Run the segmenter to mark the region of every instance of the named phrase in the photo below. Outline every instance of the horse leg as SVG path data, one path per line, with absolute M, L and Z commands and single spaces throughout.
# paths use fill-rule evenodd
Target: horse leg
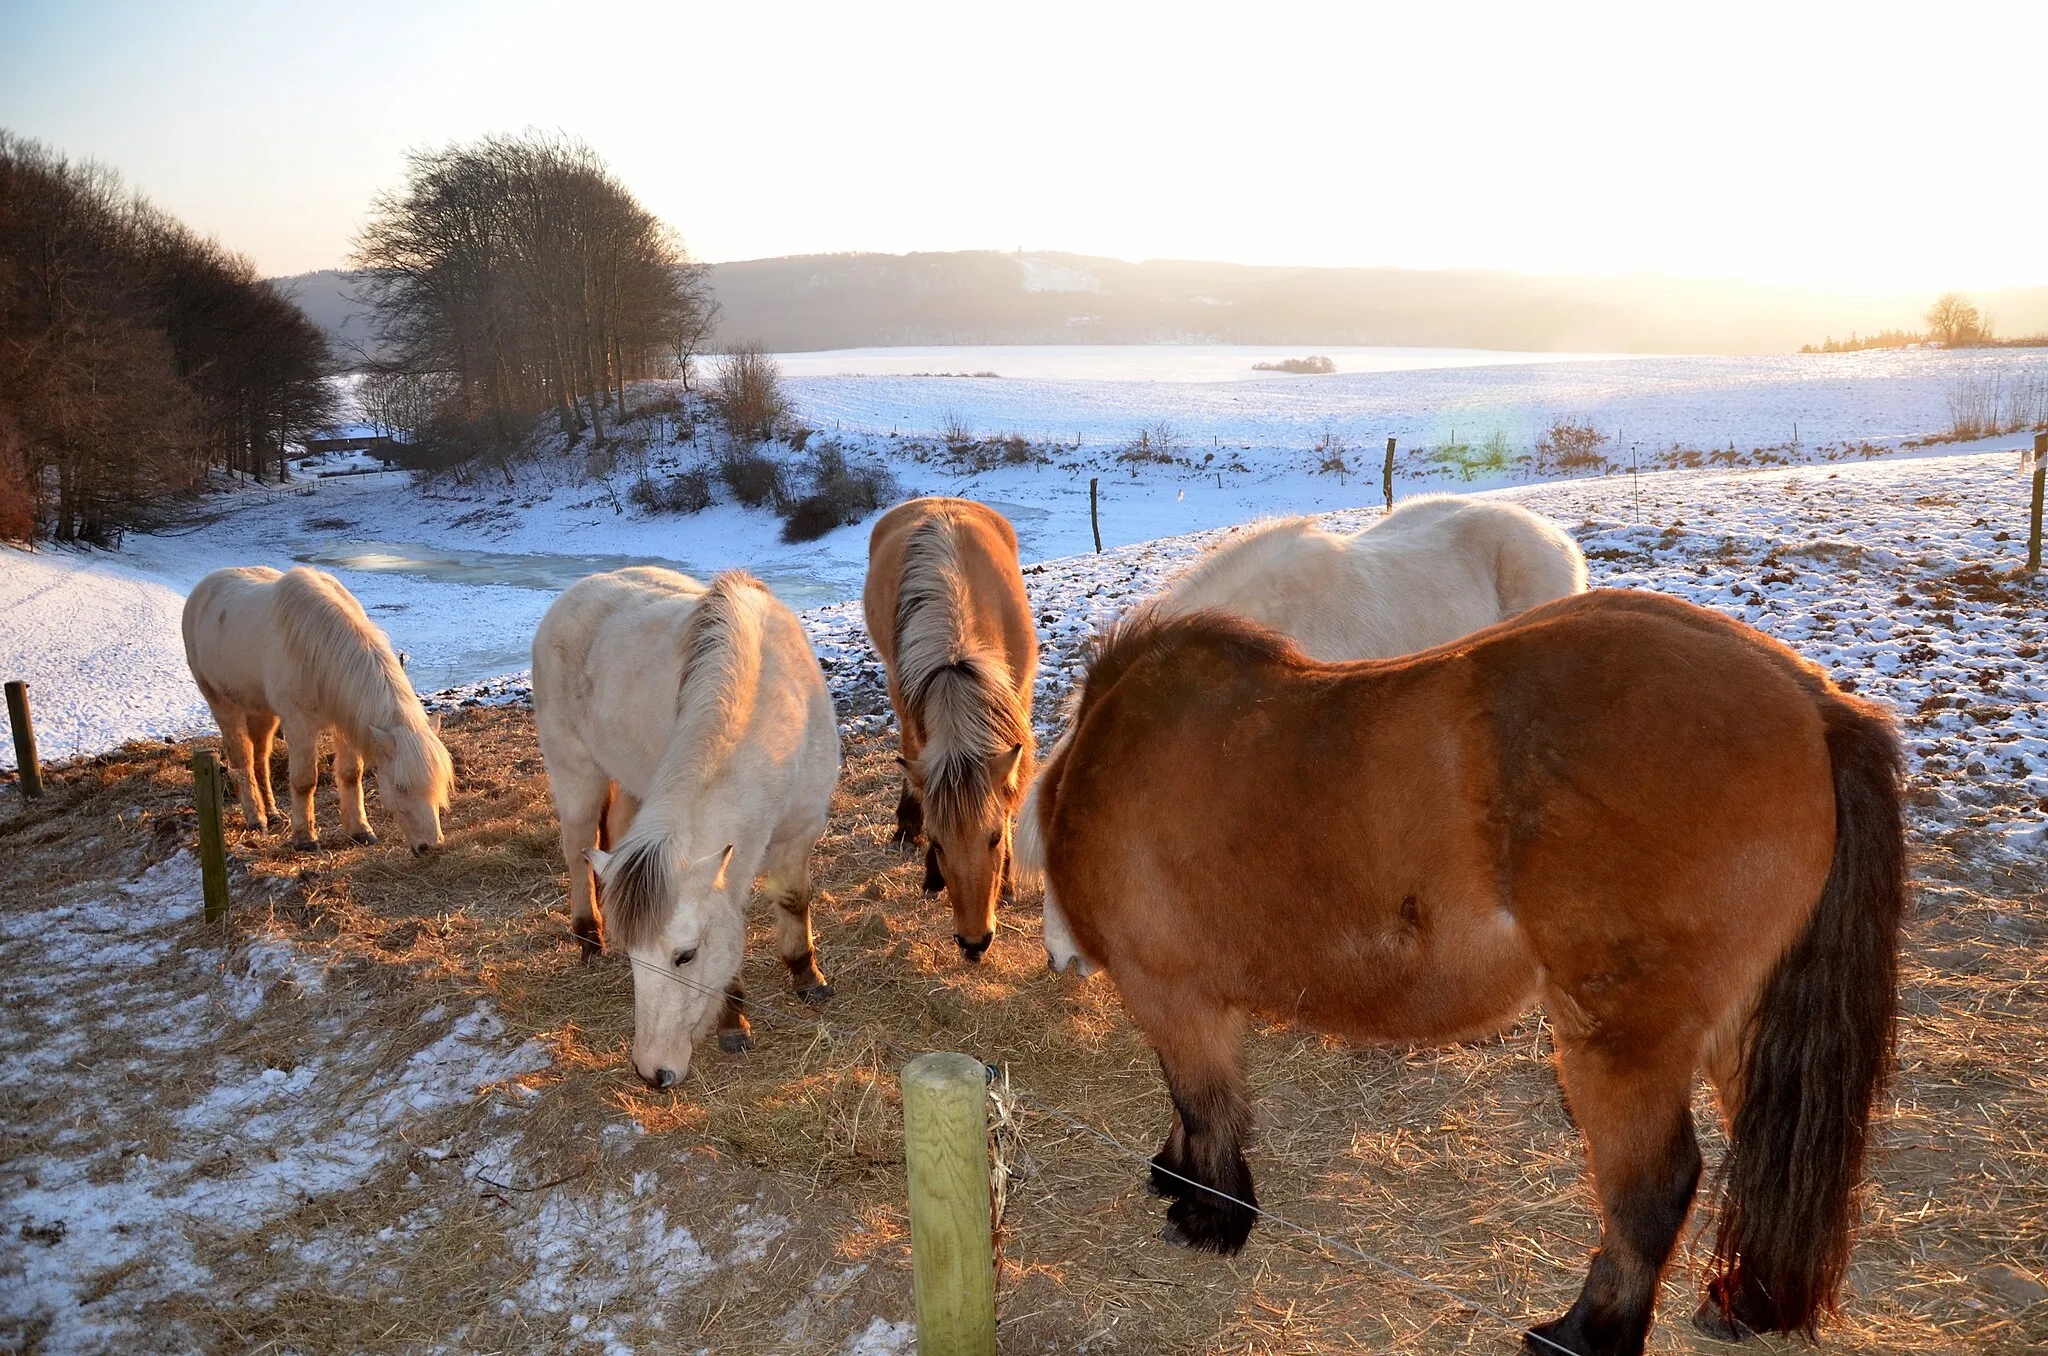
M 294 846 L 303 852 L 319 847 L 314 812 L 314 796 L 318 772 L 320 726 L 310 720 L 288 716 L 284 720 L 284 732 L 287 744 L 291 826 Z
M 809 852 L 825 826 L 821 823 L 807 824 L 791 835 L 771 843 L 764 878 L 765 891 L 774 903 L 778 954 L 789 971 L 797 995 L 807 1003 L 820 1004 L 832 997 L 834 992 L 817 965 L 810 913 L 813 895 L 809 869 Z
M 612 784 L 574 735 L 553 735 L 544 727 L 541 738 L 543 757 L 560 828 L 561 848 L 568 874 L 571 930 L 579 940 L 584 961 L 602 951 L 601 935 L 597 920 L 595 876 L 586 852 L 598 844 L 606 819 Z
M 1702 1167 L 1689 1104 L 1697 1053 L 1695 1045 L 1667 1039 L 1648 1050 L 1630 1050 L 1619 1032 L 1560 1037 L 1560 1063 L 1570 1105 L 1584 1136 L 1601 1207 L 1602 1239 L 1579 1298 L 1563 1317 L 1532 1329 L 1537 1338 L 1524 1338 L 1525 1351 L 1551 1353 L 1559 1348 L 1586 1356 L 1636 1356 L 1643 1351 L 1662 1274 L 1691 1206 Z
M 914 792 L 907 774 L 902 781 L 896 811 L 897 828 L 891 843 L 902 846 L 914 845 L 923 835 L 923 812 L 921 800 Z
M 718 1022 L 718 1046 L 727 1054 L 740 1054 L 753 1050 L 749 1023 L 744 1014 L 745 999 L 745 985 L 743 975 L 737 973 L 728 986 Z
M 600 845 L 608 851 L 618 844 L 629 830 L 641 807 L 640 800 L 614 785 L 609 803 L 604 812 Z
M 361 752 L 337 731 L 335 742 L 334 772 L 340 809 L 342 833 L 358 844 L 374 844 L 378 838 L 367 822 L 363 798 L 364 759 Z
M 249 733 L 250 721 L 239 712 L 230 711 L 225 717 L 216 712 L 216 720 L 222 732 L 222 759 L 236 784 L 237 797 L 248 828 L 261 831 L 269 827 L 262 800 L 255 783 L 255 757 Z
M 924 818 L 921 798 L 914 788 L 909 769 L 921 752 L 921 742 L 908 719 L 899 718 L 901 753 L 899 760 L 904 770 L 896 811 L 897 829 L 891 841 L 894 845 L 906 847 L 913 845 L 923 836 Z
M 1225 1254 L 1235 1253 L 1245 1244 L 1256 1217 L 1253 1178 L 1241 1151 L 1251 1125 L 1251 1111 L 1244 1095 L 1241 1065 L 1243 1014 L 1225 1009 L 1191 1010 L 1183 998 L 1170 1017 L 1163 1010 L 1149 1014 L 1166 1019 L 1155 1025 L 1136 1015 L 1150 1006 L 1143 999 L 1133 1006 L 1133 1017 L 1154 1040 L 1177 1118 L 1150 1176 L 1151 1184 L 1173 1199 L 1161 1237 L 1178 1245 Z M 1162 1165 L 1177 1177 L 1158 1171 Z
M 1181 1199 L 1193 1189 L 1188 1179 L 1191 1167 L 1189 1162 L 1185 1131 L 1176 1108 L 1166 1139 L 1159 1152 L 1154 1155 L 1150 1172 L 1145 1185 L 1146 1194 L 1169 1200 Z
M 274 737 L 279 724 L 278 716 L 268 711 L 253 711 L 245 714 L 245 723 L 252 749 L 252 783 L 262 814 L 259 818 L 259 827 L 268 828 L 268 819 L 280 817 L 273 790 L 271 763 Z

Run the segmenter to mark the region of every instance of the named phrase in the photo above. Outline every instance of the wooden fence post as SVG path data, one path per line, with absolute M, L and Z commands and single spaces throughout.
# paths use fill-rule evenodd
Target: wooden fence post
M 1090 484 L 1090 507 L 1091 525 L 1093 532 L 1095 553 L 1101 553 L 1102 549 L 1099 525 L 1098 506 L 1098 492 L 1099 478 L 1091 477 Z
M 958 1053 L 930 1053 L 909 1061 L 901 1075 L 913 1267 L 917 1348 L 921 1356 L 995 1356 L 994 1272 L 987 1137 L 987 1072 L 980 1060 Z
M 2034 460 L 2030 530 L 2027 569 L 2031 572 L 2039 572 L 2042 562 L 2042 550 L 2044 503 L 2044 489 L 2048 489 L 2048 432 L 2036 434 L 2034 438 Z
M 27 694 L 27 684 L 19 679 L 5 682 L 5 697 L 15 750 L 22 794 L 29 799 L 41 798 L 42 792 L 39 758 Z
M 209 923 L 225 921 L 229 904 L 222 819 L 223 781 L 217 756 L 212 750 L 197 750 L 192 756 L 204 903 L 204 919 Z
M 1394 503 L 1394 493 L 1393 484 L 1396 444 L 1396 437 L 1389 436 L 1386 442 L 1385 456 L 1383 466 L 1383 487 L 1386 510 L 1391 513 Z

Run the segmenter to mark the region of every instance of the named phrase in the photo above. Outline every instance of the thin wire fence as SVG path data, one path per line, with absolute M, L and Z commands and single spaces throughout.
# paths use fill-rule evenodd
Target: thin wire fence
M 1003 1098 L 1065 1125 L 1135 1163 L 1178 1180 L 1225 1203 L 1234 1205 L 1328 1252 L 1352 1258 L 1507 1327 L 1542 1349 L 1577 1356 L 1573 1351 L 1509 1315 L 1340 1238 L 1302 1224 L 1157 1164 L 1154 1158 L 1073 1113 L 1021 1091 L 1010 1082 L 1007 1068 L 984 1061 L 992 1087 L 1000 1089 Z M 731 1001 L 746 1009 L 749 1015 L 795 1030 L 823 1033 L 886 1049 L 902 1063 L 930 1051 L 905 1046 L 884 1033 L 841 1027 L 806 1014 L 791 1013 L 693 980 L 666 967 L 628 956 L 631 965 L 723 1002 Z M 1000 1118 L 1014 1136 L 1015 1124 L 1005 1106 Z M 582 939 L 567 929 L 552 929 L 564 938 L 582 944 Z

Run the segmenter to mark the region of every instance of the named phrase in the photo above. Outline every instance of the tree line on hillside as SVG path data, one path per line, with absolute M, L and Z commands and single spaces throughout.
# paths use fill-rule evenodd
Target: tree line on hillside
M 1801 353 L 1838 353 L 1880 349 L 1902 348 L 1922 344 L 1937 344 L 1945 348 L 1973 348 L 1991 346 L 2040 346 L 2048 343 L 2048 336 L 2037 335 L 2013 340 L 2000 340 L 1995 336 L 1991 317 L 1964 293 L 1950 291 L 1933 301 L 1923 318 L 1927 330 L 1918 333 L 1889 329 L 1862 338 L 1852 332 L 1848 340 L 1838 341 L 1829 336 L 1822 345 L 1803 345 Z
M 716 313 L 701 266 L 691 261 L 673 232 L 644 208 L 589 149 L 569 140 L 528 134 L 415 153 L 403 188 L 379 198 L 356 244 L 353 262 L 383 345 L 359 388 L 367 413 L 403 436 L 414 465 L 437 468 L 507 454 L 527 436 L 536 418 L 552 415 L 562 434 L 607 440 L 606 420 L 624 413 L 628 381 L 687 373 L 689 359 L 707 340 Z
M 165 500 L 199 486 L 211 467 L 254 477 L 285 476 L 288 449 L 332 420 L 334 402 L 325 337 L 292 301 L 258 280 L 253 265 L 125 189 L 111 170 L 70 161 L 35 142 L 0 130 L 0 539 L 112 543 L 125 531 L 156 521 Z

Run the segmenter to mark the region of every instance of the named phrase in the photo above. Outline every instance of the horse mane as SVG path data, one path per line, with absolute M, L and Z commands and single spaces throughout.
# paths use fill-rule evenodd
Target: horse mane
M 1178 614 L 1162 609 L 1157 599 L 1123 613 L 1099 633 L 1067 729 L 1076 731 L 1091 709 L 1136 666 L 1197 647 L 1218 651 L 1243 664 L 1298 665 L 1311 662 L 1288 636 L 1236 614 L 1213 608 Z
M 676 879 L 685 863 L 682 827 L 696 807 L 697 794 L 723 766 L 745 734 L 760 687 L 766 606 L 773 600 L 765 585 L 744 570 L 727 570 L 714 577 L 685 624 L 680 640 L 682 666 L 669 741 L 654 775 L 654 790 L 615 850 L 606 874 L 604 910 L 607 929 L 629 947 L 658 936 L 676 900 Z
M 908 537 L 894 620 L 898 689 L 924 730 L 925 744 L 920 757 L 926 811 L 945 832 L 999 818 L 990 807 L 1003 793 L 989 774 L 992 761 L 1015 746 L 1023 749 L 1015 780 L 1019 788 L 1029 782 L 1032 741 L 1027 704 L 1017 699 L 1008 663 L 999 649 L 976 640 L 968 623 L 972 605 L 957 553 L 952 515 L 940 511 L 917 526 Z
M 447 809 L 453 780 L 452 761 L 429 726 L 422 707 L 386 634 L 368 618 L 358 600 L 331 575 L 301 565 L 283 574 L 273 584 L 279 639 L 302 687 L 312 695 L 311 707 L 333 722 L 347 742 L 371 755 L 380 775 L 425 794 L 440 809 Z M 375 731 L 382 729 L 394 739 L 396 749 L 388 759 L 378 759 Z

